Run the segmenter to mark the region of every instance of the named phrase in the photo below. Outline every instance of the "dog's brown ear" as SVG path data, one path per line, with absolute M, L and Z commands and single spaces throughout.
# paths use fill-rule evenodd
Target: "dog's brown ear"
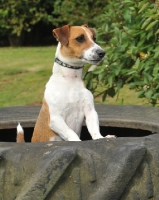
M 88 25 L 87 24 L 83 24 L 85 25 L 81 25 L 83 26 L 87 28 L 88 28 Z
M 91 28 L 89 28 L 93 35 L 94 37 L 96 34 L 96 33 L 95 29 Z
M 92 33 L 94 37 L 96 36 L 96 32 L 95 29 L 91 28 L 89 28 L 87 24 L 83 24 L 85 25 L 81 25 L 89 29 Z
M 68 24 L 69 25 L 66 25 L 60 28 L 53 29 L 53 35 L 57 40 L 58 41 L 63 45 L 67 45 L 69 40 L 70 32 L 70 27 L 72 27 Z

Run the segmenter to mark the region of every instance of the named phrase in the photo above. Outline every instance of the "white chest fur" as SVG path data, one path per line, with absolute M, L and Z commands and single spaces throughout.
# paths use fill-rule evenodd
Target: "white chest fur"
M 58 65 L 59 64 L 54 64 L 55 70 L 55 74 L 52 75 L 49 81 L 46 86 L 45 94 L 45 98 L 49 106 L 50 118 L 52 121 L 59 120 L 59 124 L 62 118 L 68 127 L 74 131 L 79 137 L 81 130 L 81 129 L 85 114 L 84 112 L 85 110 L 85 105 L 90 98 L 92 98 L 92 96 L 90 92 L 86 89 L 81 78 L 82 69 L 79 70 L 67 69 Z M 56 131 L 54 126 L 53 130 L 54 129 Z M 56 69 L 58 66 L 58 70 Z

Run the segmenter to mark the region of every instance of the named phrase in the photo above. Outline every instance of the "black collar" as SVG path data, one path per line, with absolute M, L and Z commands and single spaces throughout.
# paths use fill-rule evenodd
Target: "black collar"
M 69 65 L 63 62 L 56 57 L 55 60 L 55 62 L 64 67 L 65 67 L 73 69 L 79 69 L 83 68 L 83 66 L 77 67 Z

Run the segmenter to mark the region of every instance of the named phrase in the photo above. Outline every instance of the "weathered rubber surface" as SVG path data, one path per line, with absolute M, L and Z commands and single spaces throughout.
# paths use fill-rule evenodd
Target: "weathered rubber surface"
M 37 143 L 0 143 L 0 200 L 148 200 L 159 200 L 159 134 L 153 134 L 146 137 L 139 137 L 133 138 L 129 137 L 112 139 L 102 139 L 94 141 L 72 142 L 59 142 Z M 140 106 L 120 106 L 96 105 L 96 109 L 99 115 L 100 123 L 101 126 L 122 127 L 146 130 L 150 131 L 150 133 L 159 132 L 159 108 L 146 107 Z M 1 134 L 3 134 L 3 129 L 15 128 L 20 121 L 23 127 L 33 127 L 40 109 L 39 106 L 0 108 L 0 124 Z
M 152 133 L 157 132 L 159 132 L 159 109 L 158 107 L 152 108 L 154 107 L 138 106 L 126 106 L 108 105 L 104 105 L 98 104 L 96 105 L 95 105 L 97 112 L 99 116 L 100 126 L 121 127 L 139 129 L 151 131 Z M 18 122 L 20 122 L 21 123 L 23 127 L 34 127 L 36 120 L 40 110 L 40 106 L 25 106 L 23 107 L 16 107 L 0 108 L 0 129 L 7 129 L 14 128 L 16 127 Z
M 95 141 L 73 142 L 64 142 L 32 143 L 19 144 L 13 143 L 0 143 L 0 199 L 3 200 L 73 200 L 133 200 L 159 199 L 159 144 L 159 134 L 155 134 L 147 137 L 133 138 L 99 139 Z

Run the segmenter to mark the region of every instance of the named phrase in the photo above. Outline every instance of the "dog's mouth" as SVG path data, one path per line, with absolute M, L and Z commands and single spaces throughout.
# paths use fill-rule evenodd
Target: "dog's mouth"
M 87 63 L 92 64 L 96 64 L 100 63 L 103 59 L 104 58 L 100 59 L 97 59 L 89 60 L 83 57 L 81 57 L 81 60 Z

